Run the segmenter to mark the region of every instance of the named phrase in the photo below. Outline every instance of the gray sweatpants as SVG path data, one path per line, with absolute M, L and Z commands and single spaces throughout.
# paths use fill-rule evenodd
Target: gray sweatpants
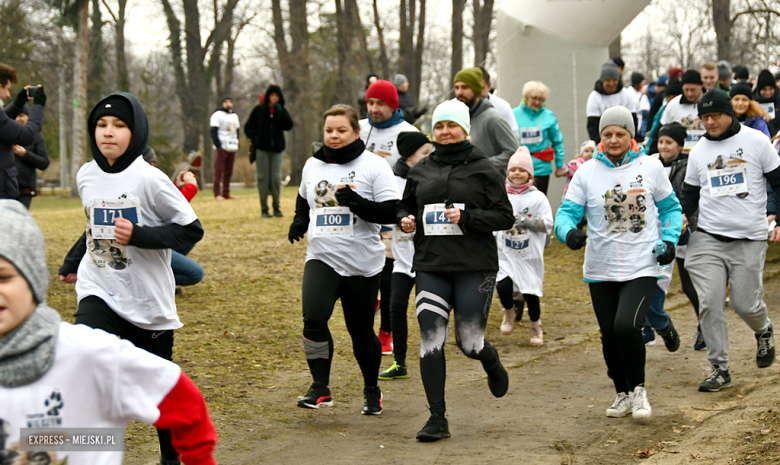
M 260 150 L 256 150 L 256 179 L 260 197 L 261 212 L 268 212 L 267 198 L 269 194 L 272 196 L 272 206 L 274 211 L 278 211 L 280 207 L 279 203 L 281 187 L 282 162 L 283 152 L 272 152 Z
M 728 357 L 729 343 L 725 304 L 727 286 L 730 280 L 731 298 L 731 306 L 739 316 L 757 334 L 763 333 L 771 324 L 763 297 L 763 273 L 767 248 L 766 241 L 737 240 L 732 242 L 722 242 L 704 232 L 694 232 L 690 239 L 685 260 L 685 264 L 700 300 L 699 319 L 702 333 L 706 342 L 709 362 L 724 369 L 728 368 Z

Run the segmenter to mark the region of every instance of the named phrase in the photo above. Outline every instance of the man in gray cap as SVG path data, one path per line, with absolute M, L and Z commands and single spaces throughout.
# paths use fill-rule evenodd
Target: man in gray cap
M 393 83 L 396 87 L 398 91 L 399 106 L 402 110 L 404 114 L 404 118 L 408 123 L 413 124 L 421 116 L 427 112 L 427 107 L 417 111 L 415 100 L 408 92 L 410 85 L 408 78 L 402 74 L 396 74 L 393 80 Z
M 731 86 L 732 80 L 732 69 L 730 63 L 727 61 L 724 60 L 717 62 L 717 66 L 719 75 L 719 85 L 716 87 L 726 92 L 729 92 Z
M 602 114 L 609 108 L 616 106 L 625 106 L 633 115 L 635 127 L 637 122 L 637 108 L 633 98 L 626 90 L 619 85 L 620 73 L 617 65 L 611 60 L 609 60 L 601 66 L 601 75 L 588 99 L 586 108 L 587 114 L 587 128 L 590 138 L 598 143 L 600 141 L 599 122 Z

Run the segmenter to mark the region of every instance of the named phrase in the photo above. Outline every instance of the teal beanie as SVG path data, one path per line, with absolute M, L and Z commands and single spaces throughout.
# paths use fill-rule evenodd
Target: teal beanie
M 441 121 L 451 121 L 456 123 L 462 127 L 468 136 L 471 127 L 469 109 L 464 103 L 456 99 L 451 99 L 453 100 L 446 101 L 437 106 L 433 113 L 432 122 L 432 126 L 434 126 Z

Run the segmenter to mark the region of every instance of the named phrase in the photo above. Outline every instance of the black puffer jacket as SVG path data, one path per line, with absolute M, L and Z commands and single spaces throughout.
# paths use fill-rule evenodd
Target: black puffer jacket
M 780 90 L 775 86 L 774 94 L 769 98 L 762 97 L 758 88 L 754 92 L 754 99 L 761 104 L 771 103 L 774 105 L 775 113 L 775 118 L 767 122 L 768 127 L 771 137 L 774 137 L 780 129 Z
M 284 132 L 293 129 L 293 121 L 285 106 L 285 100 L 280 86 L 271 85 L 265 95 L 264 103 L 254 108 L 246 124 L 245 131 L 255 149 L 271 152 L 283 152 L 286 147 Z M 268 95 L 273 93 L 279 94 L 279 102 L 274 106 L 274 110 L 272 113 Z
M 0 198 L 15 199 L 19 196 L 19 188 L 17 180 L 18 173 L 15 163 L 16 156 L 13 151 L 13 145 L 27 145 L 33 143 L 37 134 L 41 132 L 44 116 L 44 109 L 42 105 L 34 104 L 30 110 L 30 117 L 26 125 L 22 125 L 13 120 L 23 110 L 11 102 L 4 111 L 0 110 Z
M 670 162 L 665 162 L 659 155 L 659 159 L 665 167 L 671 167 L 671 170 L 669 174 L 669 180 L 678 199 L 682 198 L 683 186 L 687 171 L 688 159 L 688 154 L 681 153 L 676 159 Z M 698 211 L 696 214 L 688 218 L 688 227 L 693 233 L 696 229 L 698 218 Z
M 36 136 L 32 144 L 24 146 L 26 152 L 22 157 L 15 156 L 15 165 L 19 173 L 17 176 L 20 192 L 24 194 L 36 188 L 37 175 L 36 170 L 43 170 L 47 169 L 50 163 L 49 155 L 43 134 L 39 132 Z
M 496 242 L 492 232 L 510 229 L 514 223 L 512 208 L 507 196 L 503 177 L 490 161 L 486 155 L 468 141 L 446 146 L 436 145 L 436 151 L 429 157 L 421 161 L 410 170 L 402 201 L 398 205 L 396 211 L 396 222 L 400 225 L 401 219 L 409 215 L 415 215 L 417 232 L 414 237 L 415 254 L 413 267 L 415 271 L 435 272 L 484 271 L 498 271 L 498 260 Z M 425 236 L 423 232 L 423 214 L 425 205 L 443 203 L 466 204 L 459 225 L 464 234 L 460 236 Z

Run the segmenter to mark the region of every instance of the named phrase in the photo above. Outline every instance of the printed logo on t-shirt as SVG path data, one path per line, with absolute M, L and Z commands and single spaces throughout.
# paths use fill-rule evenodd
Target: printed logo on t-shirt
M 351 184 L 348 182 L 354 180 L 355 174 L 353 170 L 347 177 L 340 179 L 344 184 L 335 185 L 326 180 L 322 180 L 315 184 L 314 188 L 315 192 L 315 202 L 316 208 L 331 207 L 335 207 L 339 205 L 336 199 L 335 194 L 338 189 L 345 187 L 349 187 L 353 190 L 357 190 L 355 184 Z
M 394 141 L 388 141 L 384 143 L 380 143 L 378 147 L 376 143 L 372 143 L 367 149 L 369 151 L 376 154 L 386 158 L 392 156 L 392 150 L 394 145 Z
M 607 232 L 619 234 L 628 232 L 635 233 L 641 232 L 644 228 L 646 223 L 645 218 L 645 214 L 647 207 L 647 190 L 643 188 L 634 188 L 624 192 L 621 184 L 616 184 L 613 188 L 607 191 L 604 196 L 605 202 L 605 218 L 607 221 Z M 642 181 L 641 174 L 633 184 L 641 186 Z

